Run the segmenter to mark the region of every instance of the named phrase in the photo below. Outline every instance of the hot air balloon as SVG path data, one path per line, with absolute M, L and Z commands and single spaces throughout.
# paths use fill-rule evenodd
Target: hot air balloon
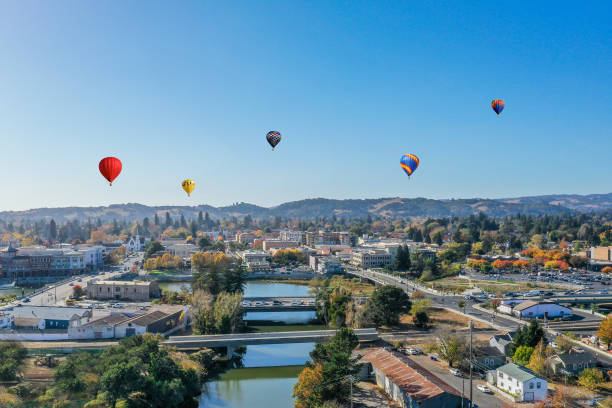
M 182 182 L 182 187 L 184 191 L 188 194 L 189 197 L 195 188 L 195 181 L 191 180 L 192 179 L 187 179 Z
M 273 151 L 275 147 L 281 140 L 281 134 L 277 131 L 271 131 L 267 133 L 266 138 L 268 142 L 272 147 Z
M 492 108 L 496 113 L 498 115 L 502 112 L 505 106 L 505 102 L 501 99 L 494 99 L 491 104 Z
M 109 181 L 111 186 L 113 181 L 118 177 L 121 172 L 122 168 L 122 164 L 120 160 L 114 157 L 104 157 L 99 163 L 99 170 L 102 175 Z
M 403 155 L 400 161 L 400 164 L 402 168 L 406 173 L 409 177 L 410 177 L 415 170 L 416 170 L 419 165 L 419 158 L 416 156 L 412 154 L 405 154 L 407 155 Z

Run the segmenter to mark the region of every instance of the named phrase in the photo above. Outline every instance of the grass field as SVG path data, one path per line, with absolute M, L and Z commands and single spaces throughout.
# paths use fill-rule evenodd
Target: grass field
M 505 280 L 495 281 L 468 279 L 456 277 L 450 277 L 430 282 L 435 289 L 457 293 L 461 293 L 468 289 L 479 288 L 483 291 L 492 293 L 503 292 L 510 292 L 536 290 L 563 290 L 567 288 L 557 285 L 538 282 L 517 282 Z

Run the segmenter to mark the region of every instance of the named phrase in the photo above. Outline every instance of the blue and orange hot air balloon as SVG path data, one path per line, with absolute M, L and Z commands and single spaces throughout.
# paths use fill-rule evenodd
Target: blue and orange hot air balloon
M 496 113 L 498 115 L 502 112 L 505 107 L 505 102 L 501 99 L 494 99 L 491 104 L 492 108 Z
M 271 131 L 267 133 L 266 138 L 268 142 L 272 147 L 273 151 L 278 142 L 279 144 L 281 140 L 281 134 L 277 131 Z
M 402 168 L 410 178 L 411 174 L 418 168 L 419 164 L 419 158 L 416 156 L 412 154 L 405 154 L 407 155 L 403 155 L 400 161 L 400 164 Z

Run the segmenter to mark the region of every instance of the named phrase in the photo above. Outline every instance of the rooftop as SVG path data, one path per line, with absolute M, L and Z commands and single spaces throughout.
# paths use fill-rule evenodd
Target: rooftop
M 13 313 L 14 318 L 32 318 L 58 320 L 70 320 L 76 317 L 78 318 L 86 316 L 91 316 L 91 311 L 87 309 L 72 307 L 41 306 L 18 306 L 13 308 L 12 315 Z
M 129 320 L 132 325 L 145 326 L 149 325 L 162 319 L 169 315 L 165 313 L 157 310 Z
M 96 281 L 92 281 L 89 283 L 96 284 L 108 285 L 123 286 L 150 286 L 152 282 L 153 281 L 140 281 L 136 280 L 132 281 L 121 281 L 103 280 L 100 280 Z
M 412 360 L 404 356 L 387 351 L 381 348 L 376 348 L 364 355 L 363 360 L 369 362 L 375 367 L 382 372 L 399 387 L 408 394 L 409 394 L 414 401 L 421 402 L 441 394 L 445 393 L 457 395 L 457 392 L 447 384 L 427 370 Z
M 510 363 L 500 367 L 496 369 L 512 378 L 516 379 L 522 382 L 527 381 L 533 378 L 538 378 L 531 370 L 517 365 L 513 363 Z
M 123 313 L 113 313 L 113 314 L 91 321 L 82 326 L 87 327 L 109 326 L 113 326 L 123 322 L 129 320 L 134 317 Z
M 553 302 L 539 301 L 535 301 L 529 300 L 524 302 L 523 302 L 514 307 L 514 310 L 521 311 L 534 306 L 539 305 L 556 305 L 562 307 L 564 307 Z

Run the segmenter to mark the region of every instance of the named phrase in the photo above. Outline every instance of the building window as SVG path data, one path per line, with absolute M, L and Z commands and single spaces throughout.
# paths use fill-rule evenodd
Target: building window
M 529 389 L 534 389 L 534 384 L 532 383 L 529 384 Z
M 540 389 L 541 387 L 541 383 L 539 382 L 537 382 L 537 389 Z

